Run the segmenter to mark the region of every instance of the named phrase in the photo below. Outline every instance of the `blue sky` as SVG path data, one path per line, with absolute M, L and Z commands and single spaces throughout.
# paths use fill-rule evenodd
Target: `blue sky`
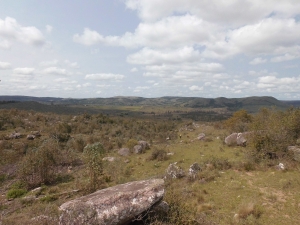
M 41 0 L 0 0 L 0 95 L 16 95 L 83 98 L 92 97 L 135 96 L 150 97 L 173 96 L 221 97 L 273 96 L 279 99 L 286 100 L 300 99 L 300 1 L 290 0 L 270 0 L 266 1 L 256 0 L 138 0 L 66 0 L 62 1 L 54 0 L 49 1 Z

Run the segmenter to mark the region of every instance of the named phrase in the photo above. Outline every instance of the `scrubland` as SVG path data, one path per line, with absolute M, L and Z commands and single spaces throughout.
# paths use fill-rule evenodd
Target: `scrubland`
M 60 115 L 52 113 L 40 113 L 32 111 L 10 110 L 0 110 L 0 224 L 57 224 L 59 215 L 58 207 L 66 201 L 92 192 L 99 189 L 131 181 L 155 178 L 164 178 L 166 169 L 170 163 L 176 162 L 186 172 L 186 176 L 180 179 L 165 179 L 165 200 L 170 206 L 169 212 L 162 216 L 152 216 L 138 223 L 156 225 L 173 224 L 298 224 L 300 209 L 300 165 L 286 147 L 299 145 L 300 129 L 300 109 L 281 111 L 273 109 L 263 109 L 255 114 L 249 114 L 244 110 L 237 111 L 229 119 L 211 122 L 197 121 L 181 118 L 157 118 L 154 113 L 137 119 L 126 115 L 113 116 L 100 114 Z M 225 137 L 234 132 L 247 132 L 252 132 L 246 146 L 227 146 L 224 142 Z M 151 146 L 145 153 L 122 156 L 118 154 L 118 149 L 125 147 L 131 149 L 140 140 L 147 141 Z M 196 161 L 202 169 L 195 177 L 188 176 L 187 170 Z M 27 135 L 37 131 L 41 134 L 32 140 L 26 139 Z M 19 138 L 8 138 L 11 133 L 21 134 Z M 114 157 L 114 161 L 102 161 L 102 157 Z M 199 141 L 197 138 L 202 132 L 206 137 Z M 279 163 L 284 165 L 284 169 L 278 168 Z

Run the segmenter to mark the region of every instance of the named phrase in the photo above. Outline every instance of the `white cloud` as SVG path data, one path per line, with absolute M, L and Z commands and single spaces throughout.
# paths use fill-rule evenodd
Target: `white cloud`
M 265 89 L 268 88 L 270 92 L 271 91 L 275 90 L 278 92 L 298 92 L 298 91 L 300 84 L 300 77 L 286 77 L 278 78 L 274 76 L 266 76 L 258 78 L 257 88 Z
M 68 60 L 65 60 L 64 62 L 67 66 L 75 68 L 78 68 L 78 63 L 76 62 L 72 62 Z
M 103 44 L 115 46 L 121 46 L 129 48 L 148 46 L 147 47 L 163 48 L 174 47 L 183 47 L 187 45 L 202 44 L 209 40 L 215 40 L 215 38 L 212 34 L 212 31 L 216 29 L 215 25 L 204 21 L 192 15 L 185 15 L 183 16 L 174 16 L 165 18 L 155 23 L 140 23 L 134 33 L 127 32 L 121 36 L 103 36 L 96 31 L 85 28 L 82 35 L 76 33 L 73 37 L 73 41 L 88 46 L 99 44 Z
M 7 16 L 4 20 L 0 19 L 0 36 L 3 40 L 1 42 L 0 46 L 4 47 L 3 46 L 3 45 L 7 47 L 11 45 L 15 40 L 26 44 L 35 45 L 41 45 L 45 44 L 45 39 L 41 31 L 35 27 L 31 26 L 28 27 L 22 26 L 13 18 Z
M 204 51 L 203 56 L 207 57 L 218 58 L 225 58 L 242 53 L 250 55 L 271 54 L 282 54 L 287 52 L 292 51 L 300 45 L 300 23 L 293 19 L 266 18 L 262 20 L 257 23 L 244 26 L 234 30 L 228 31 L 226 35 L 216 43 L 209 43 Z
M 99 43 L 104 42 L 104 37 L 97 32 L 95 31 L 90 30 L 89 28 L 85 28 L 83 34 L 83 35 L 76 34 L 73 36 L 73 40 L 74 42 L 82 44 L 88 46 L 94 45 Z
M 1 40 L 0 38 L 0 48 L 5 49 L 10 49 L 11 47 L 11 43 L 6 40 Z
M 191 47 L 184 47 L 184 48 L 172 50 L 153 50 L 155 49 L 144 48 L 140 51 L 136 53 L 132 54 L 127 57 L 127 61 L 132 64 L 151 64 L 172 63 L 187 62 L 196 61 L 200 61 L 200 56 L 199 52 L 195 50 Z
M 267 62 L 267 60 L 260 57 L 256 58 L 253 59 L 253 60 L 249 62 L 249 64 L 254 65 L 262 64 Z
M 300 51 L 299 54 L 293 54 L 287 53 L 283 55 L 274 57 L 270 59 L 272 60 L 269 61 L 276 63 L 281 62 L 288 61 L 298 58 L 300 58 Z
M 133 92 L 137 92 L 136 93 L 144 91 L 150 89 L 150 87 L 146 86 L 139 86 L 135 87 L 135 89 L 133 91 Z
M 194 85 L 188 88 L 192 91 L 202 91 L 203 89 L 203 87 L 200 87 L 196 85 Z
M 70 73 L 65 70 L 67 69 L 63 69 L 56 67 L 50 67 L 43 70 L 44 75 L 45 74 L 58 75 L 69 75 Z
M 85 77 L 85 79 L 90 80 L 121 80 L 126 76 L 118 74 L 104 73 L 99 73 L 97 74 L 87 74 Z
M 7 62 L 1 62 L 0 60 L 0 70 L 4 70 L 9 69 L 11 68 L 11 64 Z
M 53 28 L 52 26 L 48 25 L 46 25 L 46 32 L 49 34 L 52 32 Z
M 60 62 L 56 59 L 49 61 L 44 61 L 39 64 L 40 66 L 45 67 L 54 66 L 58 65 L 58 62 Z
M 256 0 L 248 0 L 244 1 L 236 0 L 225 1 L 213 0 L 208 1 L 190 0 L 166 0 L 162 1 L 158 0 L 126 0 L 125 3 L 128 9 L 137 10 L 137 11 L 140 18 L 145 21 L 155 21 L 167 16 L 173 15 L 175 13 L 190 13 L 209 21 L 226 24 L 233 24 L 237 26 L 240 26 L 246 23 L 253 23 L 273 13 L 282 17 L 286 17 L 299 14 L 300 12 L 300 3 L 293 0 L 287 0 L 283 1 L 273 0 L 264 1 Z
M 35 69 L 33 68 L 15 68 L 13 71 L 14 74 L 28 75 L 32 75 L 34 73 Z
M 139 70 L 135 67 L 131 69 L 130 72 L 137 72 Z

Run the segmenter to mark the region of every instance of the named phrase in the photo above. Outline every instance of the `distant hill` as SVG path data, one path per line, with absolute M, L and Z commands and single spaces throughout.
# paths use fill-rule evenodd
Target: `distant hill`
M 286 104 L 294 107 L 300 107 L 300 100 L 297 100 L 293 101 L 282 101 Z
M 262 107 L 274 107 L 280 109 L 286 109 L 291 105 L 286 102 L 280 101 L 273 97 L 257 97 L 235 98 L 227 98 L 223 97 L 217 98 L 184 97 L 166 97 L 154 98 L 132 97 L 123 97 L 121 96 L 109 98 L 86 98 L 82 99 L 64 98 L 41 97 L 19 96 L 0 96 L 0 108 L 11 108 L 13 107 L 21 109 L 31 109 L 39 111 L 43 111 L 56 112 L 61 111 L 73 113 L 78 113 L 78 112 L 94 110 L 95 112 L 98 110 L 89 107 L 84 109 L 83 106 L 150 106 L 163 107 L 170 106 L 182 108 L 207 109 L 220 108 L 225 108 L 230 111 L 235 111 L 241 109 L 245 109 L 250 112 L 257 112 Z

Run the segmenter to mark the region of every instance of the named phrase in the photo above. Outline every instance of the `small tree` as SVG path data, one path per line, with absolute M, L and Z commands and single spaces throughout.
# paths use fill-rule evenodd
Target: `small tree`
M 87 167 L 89 178 L 89 187 L 90 191 L 94 191 L 98 188 L 101 183 L 103 173 L 103 169 L 102 158 L 105 153 L 104 146 L 100 143 L 98 142 L 93 144 L 89 144 L 85 147 L 83 151 L 84 155 L 84 159 Z
M 226 120 L 224 123 L 225 128 L 226 128 L 232 132 L 244 132 L 248 130 L 248 127 L 251 122 L 252 122 L 253 118 L 250 114 L 248 114 L 246 110 L 242 109 L 243 110 L 236 111 L 233 115 L 233 116 Z

